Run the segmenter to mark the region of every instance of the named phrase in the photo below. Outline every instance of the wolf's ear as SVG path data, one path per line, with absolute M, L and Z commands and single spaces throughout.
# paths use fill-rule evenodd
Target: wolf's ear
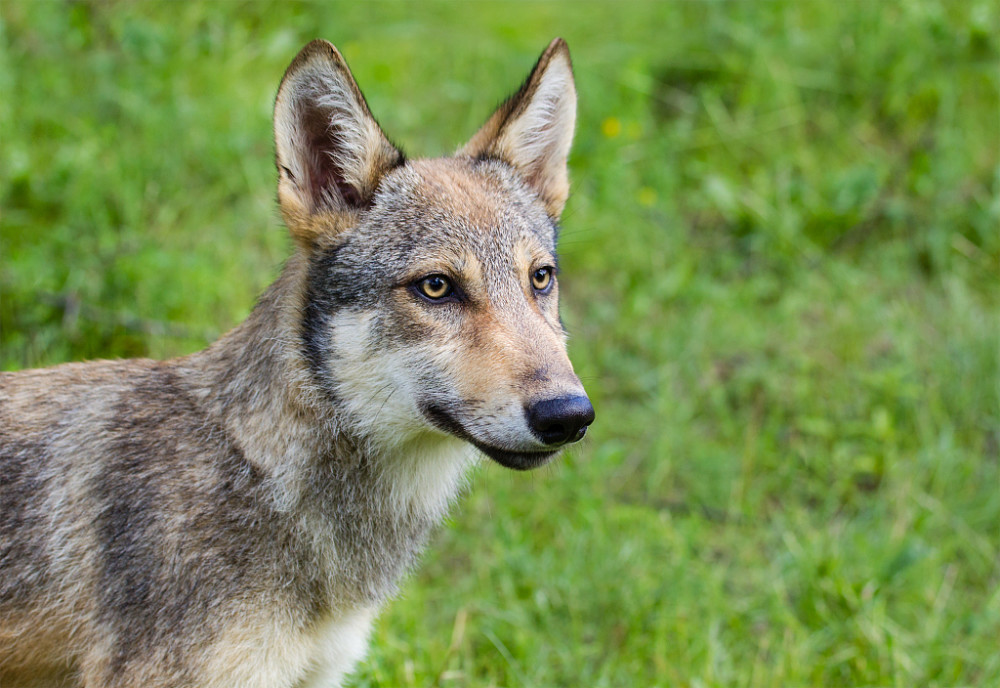
M 288 68 L 280 85 L 275 105 L 274 128 L 279 183 L 278 192 L 281 209 L 290 230 L 296 238 L 310 242 L 316 230 L 315 216 L 322 213 L 343 213 L 369 208 L 381 177 L 404 161 L 403 154 L 390 143 L 371 114 L 364 98 L 342 56 L 332 44 L 323 40 L 314 40 L 304 47 Z
M 568 46 L 562 38 L 555 38 L 543 53 L 526 81 L 519 91 L 502 104 L 483 126 L 458 153 L 475 157 L 497 157 L 513 165 L 539 195 L 545 204 L 549 215 L 556 218 L 561 214 L 569 193 L 567 160 L 573 136 L 576 114 L 576 93 Z

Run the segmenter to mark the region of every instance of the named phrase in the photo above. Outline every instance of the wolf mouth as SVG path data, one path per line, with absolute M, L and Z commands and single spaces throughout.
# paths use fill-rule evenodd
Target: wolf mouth
M 519 470 L 529 470 L 544 464 L 559 451 L 523 452 L 516 452 L 492 447 L 474 440 L 469 440 L 473 445 L 496 462 L 508 468 Z
M 484 443 L 476 439 L 463 427 L 459 421 L 441 407 L 433 404 L 422 405 L 422 410 L 425 416 L 435 427 L 468 442 L 502 466 L 516 470 L 529 470 L 544 464 L 560 450 L 546 450 L 534 452 L 521 452 L 495 447 Z

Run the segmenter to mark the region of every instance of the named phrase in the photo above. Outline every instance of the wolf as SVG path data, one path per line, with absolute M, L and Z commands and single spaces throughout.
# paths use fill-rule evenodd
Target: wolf
M 558 313 L 557 225 L 569 191 L 567 160 L 575 125 L 576 94 L 568 45 L 557 38 L 545 50 L 523 85 L 454 156 L 409 160 L 382 132 L 339 51 L 325 40 L 309 42 L 289 66 L 278 90 L 274 112 L 278 202 L 295 250 L 245 322 L 202 351 L 178 359 L 97 361 L 0 374 L 0 684 L 129 688 L 338 686 L 365 653 L 371 621 L 392 595 L 462 486 L 464 473 L 483 456 L 518 471 L 539 466 L 586 433 L 595 412 L 566 354 L 566 338 Z

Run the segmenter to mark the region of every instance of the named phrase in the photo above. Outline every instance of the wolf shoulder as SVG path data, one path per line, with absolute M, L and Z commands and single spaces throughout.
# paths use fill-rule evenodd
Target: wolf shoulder
M 105 360 L 82 363 L 67 363 L 49 368 L 0 373 L 0 456 L 4 462 L 30 460 L 38 466 L 52 459 L 82 461 L 95 452 L 102 454 L 106 443 L 116 440 L 133 441 L 139 439 L 123 437 L 131 429 L 149 429 L 149 421 L 157 417 L 164 418 L 177 410 L 178 405 L 188 394 L 172 363 L 143 359 Z M 141 409 L 139 417 L 131 416 L 133 409 Z
M 0 566 L 5 572 L 30 571 L 72 575 L 76 567 L 95 561 L 84 549 L 92 545 L 109 556 L 123 547 L 121 535 L 154 521 L 166 531 L 183 526 L 175 521 L 216 509 L 210 500 L 221 491 L 242 493 L 244 503 L 254 481 L 225 432 L 202 409 L 175 363 L 139 359 L 66 364 L 51 368 L 0 374 Z M 0 602 L 26 601 L 34 593 L 49 594 L 38 588 L 48 576 L 34 574 L 25 578 L 8 574 L 0 584 Z

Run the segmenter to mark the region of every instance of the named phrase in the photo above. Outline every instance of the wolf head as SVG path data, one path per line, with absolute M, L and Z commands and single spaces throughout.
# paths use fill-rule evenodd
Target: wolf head
M 339 51 L 321 39 L 307 45 L 288 68 L 277 95 L 274 120 L 280 208 L 287 225 L 308 265 L 303 292 L 300 351 L 312 378 L 348 425 L 386 447 L 441 432 L 465 440 L 506 467 L 525 469 L 541 464 L 564 445 L 581 439 L 595 414 L 566 354 L 565 337 L 558 313 L 557 221 L 568 195 L 567 160 L 575 122 L 576 96 L 568 47 L 560 38 L 550 44 L 519 91 L 499 107 L 475 136 L 451 158 L 408 160 L 383 134 Z

